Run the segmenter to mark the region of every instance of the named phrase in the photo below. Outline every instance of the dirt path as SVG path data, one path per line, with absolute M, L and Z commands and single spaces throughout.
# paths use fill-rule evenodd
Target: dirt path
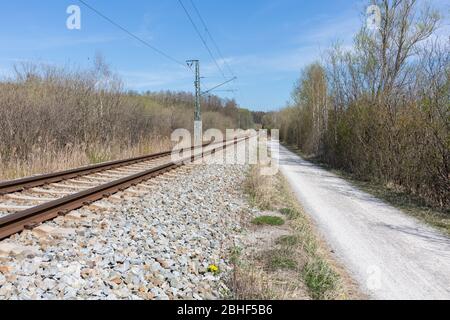
M 354 187 L 341 178 L 304 160 L 280 145 L 280 153 L 273 152 L 273 157 L 279 158 L 281 171 L 287 178 L 299 200 L 314 220 L 338 258 L 345 265 L 366 294 L 373 299 L 450 299 L 450 238 L 414 219 L 395 208 Z

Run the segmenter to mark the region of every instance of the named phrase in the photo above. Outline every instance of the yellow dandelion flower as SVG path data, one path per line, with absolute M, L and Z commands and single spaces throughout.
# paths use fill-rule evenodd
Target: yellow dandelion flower
M 210 272 L 214 274 L 218 274 L 220 272 L 219 267 L 213 264 L 208 267 L 208 272 Z

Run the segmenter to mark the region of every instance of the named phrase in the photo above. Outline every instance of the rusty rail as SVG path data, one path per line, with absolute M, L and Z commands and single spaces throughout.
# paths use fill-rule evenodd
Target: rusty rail
M 71 179 L 100 172 L 134 164 L 164 157 L 171 155 L 174 152 L 182 152 L 190 149 L 190 148 L 173 151 L 167 151 L 123 160 L 119 160 L 101 163 L 53 173 L 34 176 L 25 178 L 2 182 L 0 182 L 0 195 L 16 192 L 35 187 L 42 186 L 47 184 L 59 182 L 64 180 Z M 208 142 L 203 145 L 204 148 L 213 142 Z M 195 147 L 191 147 L 193 151 Z
M 43 222 L 65 215 L 71 211 L 90 204 L 105 197 L 109 197 L 113 194 L 143 182 L 144 181 L 174 169 L 183 165 L 225 149 L 229 146 L 248 139 L 248 137 L 230 142 L 218 142 L 223 144 L 222 146 L 197 154 L 175 161 L 171 161 L 167 163 L 133 175 L 120 179 L 77 193 L 52 201 L 36 206 L 35 207 L 0 218 L 0 240 L 27 229 L 31 229 Z

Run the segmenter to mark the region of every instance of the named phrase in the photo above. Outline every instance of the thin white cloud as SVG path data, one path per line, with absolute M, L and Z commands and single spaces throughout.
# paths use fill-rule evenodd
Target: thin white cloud
M 356 10 L 347 12 L 338 16 L 330 16 L 320 15 L 302 23 L 297 28 L 299 29 L 294 32 L 293 42 L 302 45 L 307 44 L 309 45 L 314 44 L 322 47 L 327 46 L 332 42 L 337 41 L 341 41 L 345 43 L 349 43 L 352 41 L 353 37 L 362 25 L 362 19 L 360 14 Z
M 218 60 L 218 64 L 225 72 L 227 77 L 226 62 L 238 76 L 243 75 L 250 77 L 257 75 L 270 75 L 273 80 L 277 77 L 282 77 L 279 73 L 292 72 L 296 72 L 307 64 L 316 60 L 320 57 L 321 51 L 319 47 L 315 46 L 306 46 L 297 48 L 291 50 L 268 55 L 258 54 L 254 54 L 231 57 L 227 57 L 223 60 Z M 144 72 L 125 71 L 120 73 L 123 77 L 128 87 L 138 90 L 158 90 L 163 87 L 180 88 L 192 89 L 189 80 L 193 80 L 194 74 L 181 68 L 179 69 Z M 206 87 L 211 87 L 218 84 L 223 81 L 214 62 L 208 62 L 201 65 L 202 76 L 207 77 L 203 82 Z
M 145 13 L 138 32 L 137 35 L 141 38 L 147 41 L 150 41 L 154 39 L 153 28 L 154 30 L 152 22 L 153 20 L 151 13 Z
M 229 64 L 242 72 L 253 74 L 258 74 L 270 72 L 283 72 L 296 70 L 317 58 L 319 49 L 316 47 L 310 46 L 312 47 L 303 47 L 268 55 L 258 54 L 240 56 L 231 58 Z
M 297 71 L 309 63 L 320 60 L 324 51 L 328 49 L 333 42 L 341 41 L 343 46 L 351 48 L 353 37 L 360 27 L 362 22 L 357 10 L 351 12 L 347 12 L 339 16 L 329 17 L 323 15 L 312 18 L 308 21 L 304 21 L 296 26 L 289 26 L 293 35 L 291 42 L 294 48 L 270 54 L 257 53 L 238 56 L 226 57 L 227 62 L 237 73 L 246 74 L 266 74 L 270 72 L 281 73 Z M 210 65 L 208 71 L 217 71 L 213 65 Z
M 53 37 L 49 37 L 41 38 L 37 37 L 26 39 L 21 38 L 19 42 L 17 39 L 1 39 L 8 44 L 8 49 L 13 50 L 41 50 L 52 49 L 62 47 L 67 47 L 83 45 L 88 44 L 94 44 L 107 43 L 124 39 L 124 36 L 93 35 L 91 36 L 79 36 Z
M 181 69 L 179 70 L 173 70 L 153 71 L 149 72 L 135 71 L 128 71 L 120 72 L 120 74 L 124 79 L 126 86 L 133 89 L 138 90 L 157 90 L 165 86 L 176 84 L 180 82 L 186 82 L 187 79 L 193 76 L 186 70 Z

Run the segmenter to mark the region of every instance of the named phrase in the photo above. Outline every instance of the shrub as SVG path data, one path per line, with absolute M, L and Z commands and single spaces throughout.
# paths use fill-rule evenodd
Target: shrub
M 314 299 L 325 299 L 327 292 L 328 292 L 336 288 L 338 276 L 331 268 L 328 263 L 321 259 L 315 259 L 307 263 L 304 267 L 302 271 L 303 278 L 311 294 Z

